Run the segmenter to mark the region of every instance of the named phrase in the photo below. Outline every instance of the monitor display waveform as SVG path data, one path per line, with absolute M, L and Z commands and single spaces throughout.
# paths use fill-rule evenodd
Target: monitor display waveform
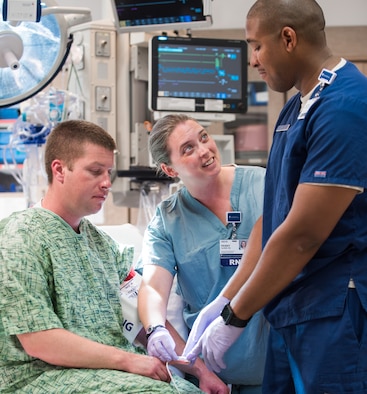
M 158 96 L 187 97 L 193 97 L 201 95 L 206 98 L 239 98 L 240 96 L 238 85 L 240 81 L 241 70 L 238 62 L 239 48 L 213 48 L 197 47 L 188 45 L 178 49 L 174 46 L 166 45 L 159 48 L 158 65 L 158 76 L 159 80 L 158 85 Z
M 175 109 L 189 108 L 196 111 L 243 112 L 247 110 L 247 46 L 245 41 L 231 40 L 191 38 L 179 38 L 162 36 L 152 38 L 150 60 L 151 64 L 150 85 L 150 107 L 159 110 L 177 108 Z
M 185 74 L 204 75 L 215 75 L 216 73 L 217 72 L 213 69 L 209 68 L 203 68 L 184 66 L 168 66 L 161 64 L 159 66 L 159 71 L 160 75 L 166 75 L 171 73 L 176 74 Z

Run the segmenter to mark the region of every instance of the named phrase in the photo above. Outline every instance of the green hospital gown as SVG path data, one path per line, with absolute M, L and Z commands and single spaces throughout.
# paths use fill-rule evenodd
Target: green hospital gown
M 58 328 L 62 328 L 95 341 L 136 353 L 143 351 L 131 345 L 123 335 L 122 329 L 123 315 L 119 295 L 119 285 L 129 272 L 133 259 L 133 249 L 129 247 L 121 247 L 108 236 L 84 218 L 80 225 L 80 234 L 75 233 L 69 225 L 58 216 L 47 210 L 39 208 L 31 208 L 14 214 L 0 222 L 0 393 L 7 393 L 129 393 L 177 393 L 177 387 L 181 393 L 201 393 L 198 389 L 182 379 L 174 378 L 176 386 L 138 375 L 119 371 L 103 369 L 98 370 L 65 368 L 51 365 L 26 354 L 16 336 L 18 334 Z

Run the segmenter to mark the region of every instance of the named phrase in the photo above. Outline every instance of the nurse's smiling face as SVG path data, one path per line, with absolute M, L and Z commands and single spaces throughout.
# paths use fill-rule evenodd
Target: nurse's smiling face
M 168 175 L 172 177 L 179 177 L 184 183 L 189 182 L 196 178 L 202 179 L 203 176 L 215 176 L 220 172 L 221 166 L 221 161 L 218 149 L 214 140 L 200 124 L 192 120 L 188 120 L 178 124 L 167 140 L 167 146 L 170 153 L 170 164 L 162 164 L 162 170 Z

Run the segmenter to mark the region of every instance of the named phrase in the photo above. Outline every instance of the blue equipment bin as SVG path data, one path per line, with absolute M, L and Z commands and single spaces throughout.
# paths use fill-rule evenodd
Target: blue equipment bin
M 12 132 L 10 131 L 4 131 L 0 130 L 0 164 L 5 164 L 4 159 L 4 149 L 5 151 L 5 155 L 6 161 L 10 164 L 23 164 L 24 161 L 26 157 L 26 152 L 17 150 L 17 149 L 5 149 L 9 142 Z

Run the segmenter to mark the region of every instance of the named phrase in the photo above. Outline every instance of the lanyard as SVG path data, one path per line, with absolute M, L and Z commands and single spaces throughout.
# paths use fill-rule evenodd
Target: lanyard
M 301 110 L 300 115 L 299 113 L 298 119 L 304 119 L 309 110 L 312 106 L 320 97 L 321 92 L 323 91 L 325 87 L 331 84 L 335 79 L 337 75 L 334 71 L 326 70 L 328 69 L 323 69 L 320 74 L 318 78 L 319 82 L 320 80 L 320 85 L 318 90 L 312 98 L 310 98 Z

